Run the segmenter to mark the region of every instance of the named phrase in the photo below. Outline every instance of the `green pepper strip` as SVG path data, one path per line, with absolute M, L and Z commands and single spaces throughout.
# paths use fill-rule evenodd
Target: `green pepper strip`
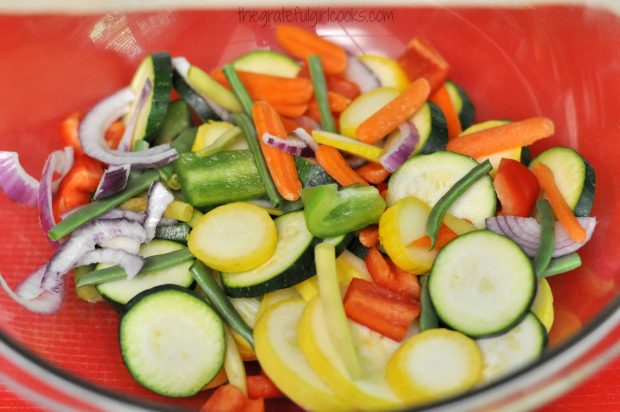
M 540 241 L 536 256 L 533 262 L 533 266 L 536 276 L 542 277 L 551 260 L 554 248 L 555 240 L 555 217 L 548 200 L 544 199 L 541 199 L 537 201 L 536 207 L 539 213 L 540 217 L 541 230 Z
M 241 104 L 246 114 L 252 117 L 252 112 L 253 102 L 247 90 L 241 81 L 233 65 L 229 64 L 223 66 L 222 70 L 235 95 Z
M 163 270 L 194 259 L 193 255 L 189 251 L 188 247 L 184 247 L 175 251 L 163 254 L 150 256 L 144 259 L 144 264 L 138 275 L 142 275 L 157 271 Z M 116 265 L 107 268 L 96 270 L 82 276 L 76 283 L 76 287 L 80 287 L 88 285 L 94 285 L 122 279 L 126 279 L 127 275 L 122 267 Z
M 337 132 L 334 120 L 330 108 L 326 83 L 325 77 L 322 66 L 321 60 L 318 55 L 313 55 L 308 57 L 308 64 L 317 103 L 320 111 L 322 127 L 325 131 L 335 133 Z
M 205 266 L 202 262 L 196 260 L 190 268 L 194 278 L 207 296 L 210 301 L 222 318 L 229 324 L 231 328 L 248 341 L 253 348 L 254 342 L 252 330 L 241 317 L 225 295 L 221 288 L 214 279 L 210 269 Z
M 430 329 L 437 328 L 439 324 L 438 316 L 435 310 L 431 301 L 429 292 L 428 287 L 429 276 L 426 275 L 419 278 L 421 284 L 420 303 L 420 316 L 419 320 L 420 332 Z
M 434 248 L 439 228 L 445 214 L 455 201 L 469 189 L 473 184 L 492 170 L 492 165 L 488 159 L 475 167 L 459 180 L 439 199 L 432 209 L 426 225 L 426 233 L 431 239 L 431 244 L 430 249 Z
M 556 258 L 551 260 L 549 264 L 539 277 L 548 277 L 567 272 L 577 268 L 581 266 L 582 262 L 580 257 L 578 253 L 574 252 L 564 256 Z
M 127 200 L 144 192 L 149 188 L 151 184 L 159 179 L 159 172 L 155 169 L 151 169 L 140 173 L 132 172 L 128 183 L 124 191 L 118 194 L 105 199 L 93 202 L 76 211 L 56 225 L 47 233 L 51 240 L 58 240 L 72 232 L 84 224 L 93 220 Z
M 259 143 L 254 126 L 251 119 L 247 114 L 240 113 L 236 113 L 232 115 L 233 120 L 242 130 L 249 147 L 249 149 L 253 156 L 260 176 L 266 191 L 268 198 L 275 207 L 278 207 L 284 203 L 284 199 L 280 195 L 272 179 Z

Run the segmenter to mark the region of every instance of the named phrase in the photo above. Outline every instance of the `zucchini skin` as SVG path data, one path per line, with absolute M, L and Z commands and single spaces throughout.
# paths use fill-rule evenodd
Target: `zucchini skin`
M 172 69 L 171 58 L 168 52 L 156 52 L 151 54 L 153 65 L 154 75 L 151 110 L 148 117 L 144 136 L 144 140 L 151 142 L 155 141 L 159 135 L 159 132 L 164 122 L 169 104 L 170 93 L 172 88 Z
M 169 240 L 187 244 L 187 238 L 191 232 L 191 228 L 188 224 L 182 222 L 171 225 L 163 226 L 159 226 L 156 228 L 155 237 L 156 239 Z
M 464 89 L 456 83 L 452 82 L 462 102 L 462 107 L 459 113 L 459 119 L 463 130 L 469 127 L 475 123 L 476 113 L 475 107 L 471 99 Z
M 585 217 L 589 216 L 593 205 L 596 185 L 595 173 L 594 169 L 586 159 L 581 157 L 585 164 L 585 178 L 583 190 L 575 207 L 573 210 L 577 217 Z
M 192 108 L 202 121 L 206 122 L 209 120 L 222 120 L 206 101 L 206 100 L 202 98 L 180 74 L 175 70 L 172 75 L 172 83 L 175 89 L 186 103 Z
M 438 106 L 431 102 L 428 102 L 431 113 L 431 133 L 424 145 L 418 154 L 429 154 L 437 151 L 441 151 L 445 150 L 448 140 L 448 134 L 447 123 L 442 111 Z

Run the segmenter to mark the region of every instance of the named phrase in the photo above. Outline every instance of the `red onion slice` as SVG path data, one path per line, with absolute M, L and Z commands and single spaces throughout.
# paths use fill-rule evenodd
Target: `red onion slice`
M 307 133 L 305 129 L 301 127 L 299 127 L 293 131 L 294 135 L 307 145 L 307 146 L 313 153 L 317 150 L 319 146 L 318 144 L 312 137 L 309 133 Z
M 166 188 L 162 183 L 158 181 L 152 184 L 149 190 L 149 198 L 146 211 L 146 217 L 144 223 L 144 230 L 145 228 L 148 242 L 154 238 L 156 229 L 162 218 L 163 213 L 174 200 L 174 196 Z
M 219 104 L 214 101 L 191 86 L 191 84 L 188 80 L 188 76 L 191 65 L 185 57 L 180 56 L 172 59 L 172 65 L 175 70 L 198 95 L 204 99 L 207 103 L 220 118 L 225 121 L 232 122 L 232 115 L 229 111 Z
M 386 141 L 384 154 L 381 157 L 379 161 L 386 169 L 392 173 L 408 159 L 418 143 L 420 137 L 416 127 L 407 121 L 399 126 L 398 133 L 391 135 Z
M 4 278 L 0 275 L 0 284 L 9 297 L 22 306 L 33 312 L 41 314 L 50 314 L 54 313 L 60 309 L 64 296 L 62 293 L 53 293 L 46 291 L 41 288 L 41 281 L 47 265 L 43 265 L 30 275 L 13 291 L 6 282 Z
M 286 153 L 293 155 L 298 156 L 302 155 L 304 149 L 308 147 L 306 143 L 300 140 L 290 138 L 288 139 L 283 139 L 277 136 L 273 135 L 269 133 L 264 133 L 262 137 L 263 142 L 272 147 L 280 150 Z
M 536 256 L 540 240 L 541 229 L 539 223 L 533 218 L 529 218 L 514 216 L 497 216 L 486 219 L 486 225 L 487 229 L 506 236 L 512 239 L 519 244 L 526 254 L 531 257 Z M 580 243 L 573 241 L 559 222 L 555 222 L 555 242 L 552 257 L 560 257 L 576 251 L 585 245 L 590 239 L 596 226 L 597 222 L 595 217 L 578 217 L 579 224 L 586 230 L 586 240 Z
M 345 73 L 345 77 L 357 84 L 361 92 L 363 93 L 381 86 L 380 82 L 371 69 L 355 56 L 349 53 L 348 54 L 347 68 Z
M 17 152 L 10 152 L 2 151 L 0 154 L 0 189 L 14 202 L 21 204 L 25 204 L 31 207 L 37 206 L 39 182 L 27 173 L 20 164 Z
M 131 164 L 135 168 L 149 168 L 161 166 L 175 160 L 178 155 L 177 151 L 169 145 L 159 145 L 140 152 L 125 152 L 108 148 L 104 138 L 106 131 L 111 123 L 128 112 L 130 103 L 136 98 L 130 88 L 125 88 L 102 100 L 86 115 L 79 127 L 79 138 L 84 153 L 106 164 L 113 165 Z
M 83 226 L 74 232 L 70 238 L 61 246 L 51 259 L 48 264 L 42 279 L 41 285 L 44 290 L 55 293 L 59 293 L 62 289 L 64 275 L 72 269 L 86 253 L 94 250 L 96 245 L 108 239 L 119 237 L 127 237 L 135 240 L 142 244 L 147 240 L 146 231 L 140 223 L 130 221 L 125 219 L 107 220 L 103 220 L 99 219 Z
M 124 190 L 128 180 L 131 167 L 128 163 L 123 165 L 112 165 L 107 168 L 102 177 L 93 197 L 93 200 L 99 200 L 111 196 Z
M 56 180 L 56 188 L 60 179 L 69 171 L 73 164 L 73 147 L 66 147 L 63 151 L 53 151 L 48 158 L 43 169 L 42 177 L 38 189 L 38 202 L 40 222 L 42 228 L 45 234 L 56 224 L 53 214 L 52 199 L 53 192 L 55 192 L 53 178 L 55 174 L 60 174 L 60 178 Z M 50 241 L 53 245 L 57 246 L 59 242 Z
M 96 263 L 112 263 L 121 266 L 126 273 L 128 279 L 132 279 L 137 275 L 144 265 L 144 260 L 143 258 L 119 249 L 105 248 L 100 249 L 96 249 L 86 253 L 80 258 L 77 264 L 80 266 Z

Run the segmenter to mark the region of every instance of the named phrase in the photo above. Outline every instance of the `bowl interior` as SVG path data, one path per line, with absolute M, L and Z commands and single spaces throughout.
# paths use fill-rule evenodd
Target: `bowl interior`
M 385 22 L 323 22 L 315 30 L 353 52 L 373 52 L 396 56 L 413 35 L 426 36 L 452 64 L 451 77 L 468 91 L 476 107 L 478 121 L 500 118 L 517 119 L 540 115 L 552 118 L 556 125 L 556 136 L 534 146 L 533 155 L 552 145 L 568 145 L 580 151 L 596 169 L 596 199 L 592 214 L 599 218 L 599 226 L 591 242 L 582 251 L 583 267 L 569 274 L 550 279 L 555 299 L 555 324 L 550 336 L 552 346 L 577 332 L 611 301 L 617 293 L 620 263 L 620 181 L 616 178 L 620 153 L 618 119 L 620 87 L 620 19 L 604 10 L 574 6 L 521 8 L 384 8 Z M 156 50 L 168 50 L 173 55 L 183 55 L 202 68 L 211 69 L 244 52 L 275 45 L 272 29 L 275 23 L 243 18 L 238 10 L 205 11 L 170 11 L 122 14 L 64 15 L 0 15 L 0 36 L 3 40 L 3 51 L 0 55 L 0 150 L 18 151 L 26 170 L 38 178 L 47 153 L 60 147 L 58 123 L 74 111 L 86 111 L 98 100 L 127 84 L 143 55 Z M 36 316 L 15 305 L 4 293 L 0 293 L 0 330 L 44 360 L 86 381 L 143 399 L 188 406 L 200 406 L 206 399 L 206 393 L 189 399 L 170 400 L 154 394 L 136 384 L 123 365 L 117 341 L 118 314 L 106 304 L 88 304 L 75 298 L 72 279 L 68 279 L 67 297 L 61 312 L 51 316 Z M 11 285 L 16 285 L 23 277 L 48 259 L 53 251 L 38 227 L 37 211 L 13 205 L 0 194 L 0 214 L 5 240 L 0 250 L 0 270 Z

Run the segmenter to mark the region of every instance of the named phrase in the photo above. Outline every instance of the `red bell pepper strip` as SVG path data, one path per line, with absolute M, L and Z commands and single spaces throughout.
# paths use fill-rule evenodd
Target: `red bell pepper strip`
M 448 63 L 434 47 L 426 40 L 417 36 L 409 42 L 405 51 L 397 60 L 405 72 L 410 81 L 414 81 L 423 76 L 430 83 L 431 93 L 437 90 L 446 81 L 450 67 Z
M 501 204 L 500 215 L 510 215 L 515 216 L 528 217 L 538 197 L 540 188 L 536 176 L 524 165 L 514 159 L 503 158 L 500 163 L 497 173 L 494 179 L 494 184 L 497 195 Z
M 265 374 L 263 373 L 257 375 L 253 375 L 247 376 L 247 384 L 248 396 L 253 399 L 273 399 L 285 397 L 285 396 Z
M 419 302 L 405 297 L 398 293 L 391 291 L 371 282 L 355 277 L 351 282 L 344 297 L 344 306 L 345 312 L 350 319 L 396 341 L 402 341 L 407 335 L 409 328 L 418 316 L 420 312 Z
M 242 391 L 234 385 L 227 384 L 219 387 L 202 407 L 199 412 L 264 412 L 264 399 L 250 399 L 244 395 Z
M 378 225 L 374 224 L 365 228 L 360 231 L 358 236 L 360 243 L 364 246 L 369 248 L 377 245 L 379 242 Z
M 79 206 L 89 203 L 91 199 L 90 193 L 95 191 L 104 172 L 103 166 L 100 162 L 85 155 L 81 154 L 76 157 L 73 167 L 63 179 L 60 184 L 54 199 L 53 204 L 54 216 L 57 221 L 61 221 L 60 216 L 67 211 Z
M 416 276 L 398 268 L 387 258 L 374 246 L 369 249 L 365 259 L 366 265 L 374 282 L 381 287 L 397 293 L 410 300 L 419 298 L 420 287 Z

